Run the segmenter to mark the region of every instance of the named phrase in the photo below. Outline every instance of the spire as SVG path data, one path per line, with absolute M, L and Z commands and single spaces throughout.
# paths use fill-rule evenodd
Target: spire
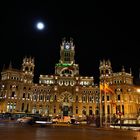
M 111 66 L 111 63 L 109 59 L 108 60 L 108 65 Z
M 132 69 L 130 67 L 130 73 L 132 76 Z
M 122 66 L 122 72 L 125 72 L 124 66 Z
M 105 59 L 103 59 L 103 65 L 105 65 Z
M 100 66 L 102 66 L 102 61 L 100 59 Z
M 12 69 L 12 62 L 10 61 L 9 65 L 9 69 Z

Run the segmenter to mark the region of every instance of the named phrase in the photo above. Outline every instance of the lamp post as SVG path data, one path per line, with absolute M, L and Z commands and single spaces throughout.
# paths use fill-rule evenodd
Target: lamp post
M 106 88 L 106 84 L 105 82 L 103 86 L 104 90 L 104 103 L 105 115 L 105 127 L 107 127 L 107 97 Z
M 102 94 L 101 96 L 102 92 L 101 94 L 102 90 L 101 86 L 102 86 L 100 82 L 100 114 L 99 112 L 100 116 L 100 127 L 102 127 Z
M 107 127 L 107 102 L 106 91 L 105 82 L 104 80 L 101 84 L 100 82 L 100 127 L 102 127 L 102 118 L 103 120 L 102 116 L 103 118 L 103 114 L 102 101 L 102 92 L 103 90 L 104 100 L 104 106 L 105 120 L 105 127 Z
M 107 127 L 107 82 L 105 80 L 101 83 L 100 84 L 100 126 L 102 126 L 102 119 L 103 115 L 102 117 L 103 113 L 102 102 L 102 92 L 103 90 L 104 100 L 104 109 L 105 119 L 103 120 L 105 120 L 104 124 L 105 122 L 105 127 Z
M 119 115 L 120 123 L 120 130 L 121 128 L 121 120 L 122 112 L 117 111 L 119 112 L 117 114 Z

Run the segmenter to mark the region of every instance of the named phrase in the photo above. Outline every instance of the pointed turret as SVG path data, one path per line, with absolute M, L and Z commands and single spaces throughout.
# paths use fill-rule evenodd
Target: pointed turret
M 8 69 L 12 69 L 12 62 L 10 61 Z
M 132 76 L 132 69 L 130 67 L 130 73 Z
M 107 62 L 104 58 L 103 61 L 100 61 L 100 67 L 99 65 L 100 75 L 100 79 L 103 79 L 108 77 L 111 76 L 112 72 L 112 69 L 110 60 L 107 60 Z
M 122 68 L 122 72 L 125 72 L 125 69 L 123 65 Z

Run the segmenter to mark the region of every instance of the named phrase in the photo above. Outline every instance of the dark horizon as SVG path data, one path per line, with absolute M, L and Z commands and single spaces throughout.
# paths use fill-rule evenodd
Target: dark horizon
M 135 2 L 125 2 L 119 1 L 115 2 L 111 1 L 105 2 L 106 1 L 100 2 L 96 1 L 91 3 L 92 2 L 85 2 L 76 3 L 75 1 L 65 2 L 60 2 L 53 0 L 51 2 L 41 1 L 31 1 L 29 2 L 23 1 L 12 3 L 2 3 L 1 6 L 3 7 L 0 11 L 1 23 L 0 21 L 1 29 L 0 45 L 2 49 L 0 57 L 0 72 L 4 64 L 8 66 L 11 61 L 14 68 L 18 68 L 19 69 L 22 63 L 22 59 L 26 56 L 31 56 L 35 58 L 35 74 L 38 80 L 39 74 L 54 74 L 54 70 L 55 64 L 59 62 L 59 50 L 61 42 L 63 37 L 66 37 L 68 41 L 70 37 L 72 37 L 75 45 L 75 63 L 79 64 L 79 69 L 81 75 L 93 76 L 96 84 L 99 80 L 99 64 L 100 60 L 107 59 L 111 61 L 113 72 L 117 72 L 121 71 L 123 65 L 127 73 L 131 69 L 135 80 L 139 79 L 139 74 L 140 64 L 139 59 L 140 33 L 139 35 L 140 29 L 140 22 L 138 19 L 140 11 L 138 6 L 139 4 Z M 36 21 L 43 21 L 46 27 L 44 31 L 40 31 L 36 30 L 35 25 Z

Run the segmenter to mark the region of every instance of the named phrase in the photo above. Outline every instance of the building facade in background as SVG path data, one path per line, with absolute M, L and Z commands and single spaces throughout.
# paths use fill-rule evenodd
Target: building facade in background
M 39 113 L 46 116 L 72 116 L 83 117 L 92 115 L 99 115 L 103 117 L 110 118 L 115 114 L 118 115 L 122 115 L 122 117 L 128 117 L 132 118 L 137 116 L 140 111 L 140 94 L 137 87 L 133 84 L 133 77 L 131 73 L 125 72 L 124 68 L 119 72 L 113 73 L 110 60 L 106 60 L 100 61 L 100 67 L 99 65 L 100 75 L 100 81 L 99 85 L 94 85 L 94 77 L 85 76 L 81 76 L 79 72 L 79 66 L 75 62 L 74 55 L 75 57 L 75 46 L 71 37 L 69 41 L 63 40 L 60 46 L 60 58 L 59 62 L 55 66 L 55 73 L 52 75 L 40 75 L 39 79 L 39 83 L 33 83 L 35 65 L 34 58 L 29 57 L 25 57 L 20 70 L 12 68 L 11 63 L 7 69 L 3 69 L 1 73 L 0 90 L 0 112 L 20 112 Z
M 33 81 L 35 64 L 34 63 L 34 58 L 30 58 L 24 57 L 21 70 L 13 69 L 11 64 L 8 69 L 4 69 L 1 73 L 1 90 L 0 95 L 1 101 L 0 112 L 26 112 L 35 113 L 37 112 L 43 115 L 56 116 L 79 116 L 83 117 L 87 115 L 99 114 L 99 87 L 94 84 L 94 77 L 82 76 L 79 73 L 79 66 L 75 62 L 74 58 L 75 52 L 75 47 L 71 38 L 69 42 L 64 39 L 60 47 L 60 58 L 59 62 L 55 66 L 55 71 L 54 75 L 40 75 L 39 79 L 39 83 L 34 83 Z
M 111 113 L 111 116 L 115 114 L 116 115 L 119 117 L 126 118 L 137 118 L 138 115 L 140 115 L 140 86 L 138 86 L 134 85 L 133 80 L 133 78 L 131 70 L 131 68 L 129 73 L 125 71 L 124 67 L 121 68 L 123 69 L 119 72 L 113 72 L 111 64 L 112 63 L 108 60 L 102 60 L 104 61 L 100 61 L 99 72 L 100 70 L 100 97 L 101 101 L 100 108 L 102 115 L 103 116 L 108 117 Z

